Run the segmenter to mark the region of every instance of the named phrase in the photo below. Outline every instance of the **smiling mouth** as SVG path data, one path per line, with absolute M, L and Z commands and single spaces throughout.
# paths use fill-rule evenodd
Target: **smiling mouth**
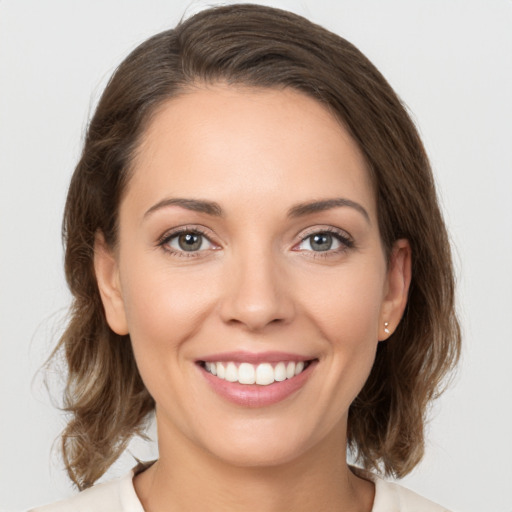
M 207 372 L 219 379 L 234 383 L 249 385 L 267 386 L 279 382 L 291 379 L 301 374 L 314 360 L 307 361 L 283 361 L 272 363 L 267 362 L 256 364 L 245 362 L 240 363 L 231 361 L 224 362 L 204 361 L 199 362 L 200 366 Z

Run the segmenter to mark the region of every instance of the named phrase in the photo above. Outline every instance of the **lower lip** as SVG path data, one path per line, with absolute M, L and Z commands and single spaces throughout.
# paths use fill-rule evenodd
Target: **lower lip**
M 202 366 L 198 366 L 208 383 L 217 394 L 235 404 L 242 406 L 255 408 L 269 406 L 280 402 L 299 390 L 304 386 L 316 366 L 317 361 L 312 361 L 305 370 L 298 375 L 289 379 L 264 386 L 255 384 L 251 385 L 247 385 L 236 382 L 230 382 L 219 378 L 206 371 Z

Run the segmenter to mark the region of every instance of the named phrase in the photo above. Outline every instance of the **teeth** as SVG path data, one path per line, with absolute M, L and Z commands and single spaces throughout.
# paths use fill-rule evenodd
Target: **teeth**
M 283 361 L 273 365 L 269 363 L 262 363 L 255 365 L 244 362 L 238 365 L 233 362 L 205 362 L 204 366 L 207 371 L 221 379 L 231 382 L 238 382 L 242 384 L 256 384 L 265 386 L 276 382 L 280 382 L 300 374 L 305 369 L 305 364 L 303 361 L 293 362 L 294 361 L 286 362 Z
M 237 382 L 238 380 L 238 371 L 236 366 L 233 362 L 229 362 L 227 366 L 225 376 L 225 380 L 229 381 L 230 382 Z
M 271 384 L 275 381 L 274 376 L 274 371 L 272 367 L 269 363 L 262 363 L 257 366 L 256 371 L 256 384 L 263 385 L 267 385 Z
M 248 363 L 241 363 L 238 369 L 238 382 L 242 384 L 253 384 L 256 382 L 255 369 L 253 365 Z M 210 363 L 214 366 L 216 364 Z
M 286 367 L 284 363 L 285 362 L 281 362 L 276 365 L 276 366 L 274 370 L 274 377 L 277 382 L 286 380 Z

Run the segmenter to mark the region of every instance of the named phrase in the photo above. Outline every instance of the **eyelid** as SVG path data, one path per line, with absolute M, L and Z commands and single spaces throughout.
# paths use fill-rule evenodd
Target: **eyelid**
M 310 228 L 309 228 L 299 235 L 300 241 L 293 246 L 292 250 L 299 252 L 310 253 L 314 257 L 327 257 L 336 255 L 346 251 L 347 250 L 355 247 L 355 243 L 353 238 L 349 233 L 342 229 L 331 226 L 315 226 Z M 341 245 L 341 247 L 324 251 L 317 251 L 301 249 L 295 249 L 301 244 L 313 235 L 322 233 L 327 233 L 334 236 L 338 240 Z
M 210 250 L 217 250 L 220 246 L 215 242 L 213 241 L 211 236 L 206 228 L 200 225 L 184 225 L 167 230 L 163 235 L 158 238 L 156 245 L 165 251 L 173 255 L 188 257 L 196 257 Z M 178 250 L 169 246 L 169 241 L 184 233 L 191 233 L 203 236 L 215 248 L 211 249 L 192 251 Z
M 343 240 L 354 243 L 353 238 L 348 232 L 340 228 L 332 226 L 323 226 L 321 225 L 308 228 L 304 231 L 298 235 L 301 242 L 311 236 L 315 234 L 322 233 L 327 233 L 337 235 Z
M 172 255 L 188 257 L 197 257 L 202 255 L 206 252 L 220 249 L 220 245 L 213 240 L 209 229 L 203 226 L 202 225 L 185 225 L 172 228 L 166 231 L 163 235 L 158 238 L 156 245 Z M 334 256 L 355 247 L 354 241 L 351 235 L 345 230 L 332 226 L 315 226 L 307 229 L 299 235 L 299 241 L 294 244 L 291 251 L 311 253 L 313 257 L 323 257 Z M 194 233 L 203 236 L 214 248 L 205 249 L 194 251 L 188 251 L 171 248 L 168 243 L 174 238 L 184 233 Z M 341 245 L 341 247 L 324 251 L 316 251 L 295 248 L 313 235 L 322 233 L 327 233 L 333 235 Z

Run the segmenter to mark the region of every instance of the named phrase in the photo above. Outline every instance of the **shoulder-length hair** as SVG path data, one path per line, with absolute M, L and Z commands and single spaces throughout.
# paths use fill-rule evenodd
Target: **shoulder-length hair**
M 88 127 L 83 152 L 71 180 L 63 221 L 66 278 L 73 297 L 69 323 L 54 353 L 64 351 L 68 367 L 64 404 L 71 417 L 62 435 L 62 448 L 68 475 L 79 488 L 90 487 L 120 455 L 133 435 L 140 434 L 155 405 L 137 370 L 129 338 L 115 334 L 107 324 L 96 281 L 93 263 L 95 234 L 100 231 L 111 248 L 116 246 L 119 203 L 130 176 L 130 165 L 146 126 L 160 104 L 199 84 L 223 83 L 263 88 L 292 88 L 320 102 L 344 125 L 363 152 L 375 187 L 380 235 L 388 256 L 395 240 L 408 238 L 412 249 L 412 279 L 406 311 L 394 334 L 385 342 L 380 343 L 370 376 L 348 412 L 348 447 L 362 466 L 401 478 L 420 462 L 424 451 L 424 426 L 429 402 L 440 394 L 446 374 L 455 364 L 460 354 L 460 331 L 454 308 L 454 278 L 448 236 L 437 200 L 432 172 L 420 137 L 404 106 L 381 74 L 361 52 L 344 39 L 295 14 L 273 8 L 245 4 L 207 9 L 144 42 L 123 61 L 109 82 Z

